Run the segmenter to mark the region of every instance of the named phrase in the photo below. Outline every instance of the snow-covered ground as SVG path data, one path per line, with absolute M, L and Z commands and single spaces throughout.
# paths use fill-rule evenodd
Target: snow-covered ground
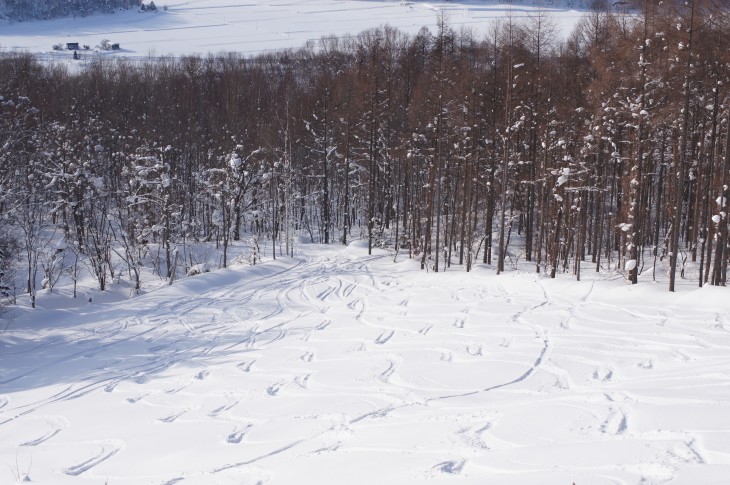
M 0 330 L 0 484 L 28 475 L 32 483 L 147 484 L 422 484 L 426 483 L 513 484 L 632 484 L 639 483 L 722 484 L 730 477 L 730 311 L 725 287 L 696 289 L 689 281 L 674 295 L 648 281 L 632 287 L 619 278 L 577 282 L 567 276 L 553 280 L 516 270 L 497 276 L 487 267 L 433 274 L 420 271 L 416 262 L 381 251 L 371 257 L 360 242 L 348 246 L 299 245 L 295 258 L 267 259 L 257 266 L 241 265 L 185 279 L 126 301 L 87 303 L 73 310 L 16 308 Z
M 164 11 L 164 0 L 159 0 L 157 12 L 122 11 L 112 15 L 96 15 L 84 18 L 66 18 L 47 21 L 13 23 L 0 20 L 0 50 L 21 50 L 58 57 L 71 57 L 71 52 L 53 53 L 52 45 L 74 42 L 91 47 L 90 56 L 103 39 L 120 44 L 121 49 L 112 55 L 136 58 L 153 56 L 234 52 L 253 54 L 279 49 L 300 47 L 310 40 L 317 40 L 325 35 L 341 36 L 388 24 L 410 33 L 416 33 L 423 25 L 435 30 L 439 12 L 445 12 L 450 25 L 457 30 L 463 27 L 472 28 L 478 34 L 484 33 L 492 20 L 510 15 L 516 22 L 541 10 L 553 17 L 560 32 L 568 33 L 583 13 L 566 5 L 565 0 L 555 0 L 556 7 L 536 5 L 540 2 L 500 3 L 495 1 L 463 0 L 448 2 L 434 2 L 383 0 L 276 0 L 245 2 L 234 0 L 171 0 Z

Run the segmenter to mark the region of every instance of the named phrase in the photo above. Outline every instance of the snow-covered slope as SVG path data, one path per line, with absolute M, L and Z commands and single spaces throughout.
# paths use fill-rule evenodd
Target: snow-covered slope
M 0 20 L 0 48 L 26 50 L 36 53 L 52 53 L 53 44 L 74 42 L 94 48 L 104 39 L 120 44 L 121 50 L 113 54 L 134 57 L 215 53 L 232 51 L 251 54 L 292 47 L 300 47 L 309 40 L 316 40 L 325 35 L 356 34 L 366 29 L 386 24 L 414 34 L 424 25 L 434 30 L 439 12 L 446 12 L 450 26 L 471 28 L 478 33 L 484 33 L 492 20 L 510 15 L 516 21 L 541 10 L 553 16 L 561 32 L 569 32 L 582 13 L 569 7 L 537 7 L 532 3 L 509 4 L 492 1 L 465 0 L 449 2 L 403 2 L 384 0 L 271 0 L 260 2 L 240 2 L 233 0 L 191 0 L 184 2 L 172 0 L 166 5 L 160 0 L 157 12 L 122 11 L 112 15 L 96 15 L 78 19 L 68 18 L 38 22 L 10 23 Z
M 685 289 L 675 296 L 647 282 L 633 288 L 620 281 L 551 280 L 518 271 L 497 276 L 489 269 L 426 274 L 417 263 L 382 252 L 369 257 L 360 243 L 348 247 L 301 245 L 298 256 L 199 275 L 121 303 L 88 304 L 77 310 L 15 311 L 15 318 L 0 336 L 0 484 L 28 474 L 33 483 L 146 484 L 398 484 L 457 483 L 542 484 L 725 483 L 730 475 L 730 316 L 724 288 Z

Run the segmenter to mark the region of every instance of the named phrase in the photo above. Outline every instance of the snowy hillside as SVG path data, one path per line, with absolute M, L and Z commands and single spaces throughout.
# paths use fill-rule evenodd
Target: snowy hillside
M 301 245 L 297 256 L 195 276 L 131 300 L 83 306 L 79 311 L 13 309 L 15 317 L 0 337 L 0 484 L 27 476 L 33 483 L 146 484 L 400 484 L 455 483 L 544 484 L 725 483 L 730 473 L 730 389 L 727 384 L 730 359 L 730 321 L 724 288 L 684 289 L 678 296 L 653 285 L 627 286 L 623 280 L 578 282 L 516 272 L 500 276 L 482 267 L 474 272 L 423 273 L 414 261 L 380 252 L 371 257 L 358 242 L 348 247 Z
M 89 46 L 91 51 L 105 39 L 120 44 L 121 50 L 115 54 L 136 57 L 216 53 L 232 51 L 249 54 L 299 46 L 326 35 L 343 36 L 386 24 L 415 34 L 422 26 L 435 27 L 438 13 L 445 12 L 451 25 L 457 29 L 463 27 L 484 33 L 490 21 L 510 15 L 517 20 L 541 10 L 552 14 L 563 32 L 569 32 L 583 13 L 570 7 L 537 7 L 531 2 L 509 4 L 492 1 L 414 2 L 351 0 L 284 1 L 280 0 L 244 3 L 227 0 L 193 0 L 180 2 L 172 0 L 166 4 L 160 0 L 157 12 L 124 11 L 111 15 L 97 15 L 81 18 L 67 18 L 38 22 L 13 23 L 0 20 L 0 48 L 7 50 L 15 49 L 48 54 L 54 44 L 73 42 Z

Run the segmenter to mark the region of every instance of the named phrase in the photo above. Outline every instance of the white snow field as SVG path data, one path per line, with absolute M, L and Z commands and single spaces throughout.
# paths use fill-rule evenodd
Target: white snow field
M 730 307 L 726 288 L 696 289 L 687 281 L 675 295 L 647 281 L 632 287 L 619 278 L 577 282 L 567 276 L 554 280 L 517 270 L 497 276 L 488 267 L 433 273 L 420 272 L 417 262 L 381 251 L 369 257 L 361 242 L 348 246 L 300 245 L 295 258 L 280 258 L 191 277 L 125 301 L 85 304 L 75 309 L 16 309 L 0 335 L 0 484 L 28 477 L 33 483 L 56 484 L 412 484 L 636 484 L 640 483 L 719 484 L 730 481 Z
M 82 18 L 65 18 L 47 21 L 10 23 L 0 20 L 0 47 L 4 50 L 22 50 L 39 54 L 45 53 L 58 58 L 70 58 L 73 52 L 53 52 L 52 45 L 59 43 L 76 42 L 94 49 L 104 39 L 120 44 L 121 50 L 104 54 L 134 58 L 153 56 L 234 52 L 254 54 L 280 49 L 302 47 L 308 40 L 317 40 L 324 36 L 354 35 L 364 30 L 386 24 L 414 34 L 423 26 L 429 26 L 434 33 L 439 12 L 445 12 L 450 25 L 457 30 L 463 27 L 472 28 L 478 34 L 484 34 L 492 20 L 510 15 L 516 22 L 540 11 L 546 13 L 555 20 L 558 30 L 567 35 L 583 13 L 565 6 L 564 0 L 555 0 L 556 7 L 540 6 L 532 2 L 509 4 L 494 1 L 464 0 L 448 2 L 434 2 L 383 0 L 275 0 L 242 2 L 235 0 L 171 0 L 164 11 L 164 0 L 158 0 L 158 12 L 122 11 L 112 15 L 98 15 Z

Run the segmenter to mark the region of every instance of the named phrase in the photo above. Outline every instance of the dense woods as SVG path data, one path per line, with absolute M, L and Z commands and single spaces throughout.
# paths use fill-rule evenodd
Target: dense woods
M 1 0 L 0 5 L 0 18 L 4 17 L 12 21 L 22 21 L 54 18 L 68 16 L 85 16 L 98 12 L 113 13 L 115 9 L 126 9 L 134 7 L 138 7 L 143 3 L 139 0 L 13 0 Z
M 46 286 L 53 284 L 55 255 L 62 252 L 86 263 L 103 290 L 116 273 L 124 272 L 138 287 L 143 254 L 154 246 L 161 256 L 160 272 L 170 280 L 193 264 L 181 249 L 187 241 L 212 241 L 221 248 L 225 267 L 229 243 L 244 237 L 275 242 L 274 256 L 290 252 L 295 232 L 322 243 L 348 243 L 353 236 L 367 238 L 371 247 L 388 247 L 419 261 L 423 270 L 470 269 L 477 264 L 494 264 L 498 273 L 523 262 L 548 275 L 617 269 L 635 284 L 640 273 L 668 271 L 670 291 L 690 267 L 697 284 L 726 285 L 729 252 L 727 207 L 730 161 L 730 15 L 725 4 L 691 0 L 686 3 L 644 1 L 633 15 L 618 14 L 598 1 L 567 40 L 560 39 L 552 18 L 544 13 L 494 22 L 484 37 L 451 28 L 443 16 L 435 33 L 423 30 L 413 37 L 386 27 L 343 38 L 330 37 L 302 48 L 246 58 L 237 55 L 87 62 L 78 72 L 19 53 L 0 58 L 0 205 L 2 241 L 0 275 L 10 260 L 27 274 L 27 292 L 35 296 L 38 273 Z

